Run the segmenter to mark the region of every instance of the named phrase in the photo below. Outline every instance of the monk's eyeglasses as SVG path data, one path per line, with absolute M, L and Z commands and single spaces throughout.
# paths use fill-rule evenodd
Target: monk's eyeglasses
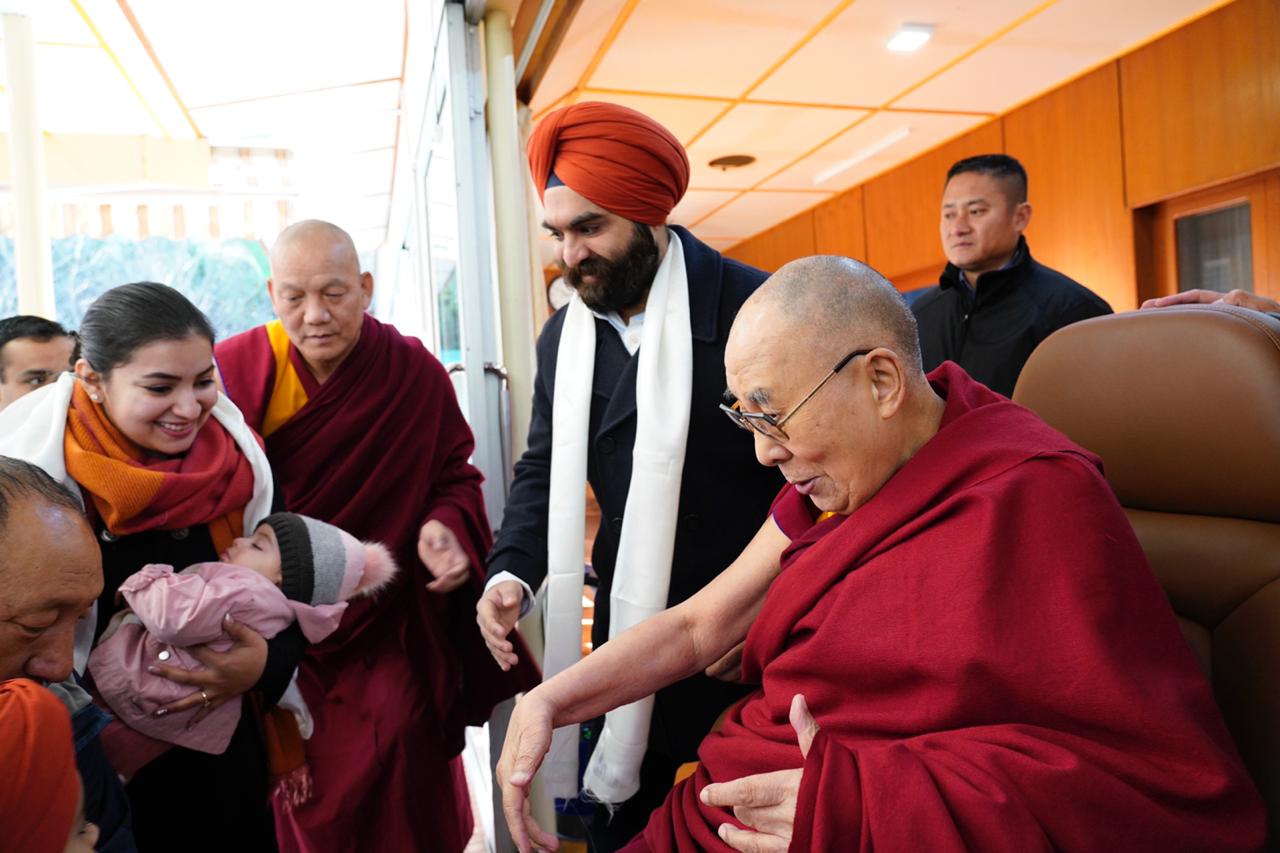
M 718 407 L 741 429 L 757 432 L 775 441 L 784 442 L 790 440 L 783 427 L 819 390 L 854 359 L 871 353 L 875 348 L 854 350 L 840 360 L 821 381 L 792 408 L 790 412 L 780 418 L 770 414 L 761 412 L 745 412 L 740 409 L 741 401 L 735 401 L 731 404 L 722 404 Z

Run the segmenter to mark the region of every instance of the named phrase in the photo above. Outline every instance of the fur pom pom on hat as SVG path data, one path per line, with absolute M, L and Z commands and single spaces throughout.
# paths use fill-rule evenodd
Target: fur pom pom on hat
M 275 513 L 263 520 L 262 524 L 269 525 L 275 534 L 281 554 L 282 590 L 289 599 L 312 605 L 334 604 L 351 598 L 374 594 L 392 581 L 398 569 L 389 551 L 380 543 L 362 543 L 341 529 L 312 518 L 291 513 Z

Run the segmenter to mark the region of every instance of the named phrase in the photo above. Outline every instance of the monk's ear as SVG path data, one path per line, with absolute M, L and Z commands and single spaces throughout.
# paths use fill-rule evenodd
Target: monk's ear
M 901 407 L 904 399 L 906 386 L 906 373 L 901 359 L 895 351 L 882 347 L 874 350 L 866 356 L 864 368 L 869 380 L 874 403 L 881 418 L 886 420 L 894 416 Z
M 371 306 L 374 281 L 372 274 L 368 272 L 362 272 L 360 279 L 360 286 L 363 297 L 363 306 L 366 310 Z
M 274 310 L 276 303 L 276 297 L 273 279 L 269 277 L 266 283 L 269 298 Z

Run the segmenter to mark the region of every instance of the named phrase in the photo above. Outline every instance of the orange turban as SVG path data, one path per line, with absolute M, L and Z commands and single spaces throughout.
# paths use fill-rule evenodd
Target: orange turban
M 3 758 L 4 771 L 0 776 L 0 834 L 4 848 L 39 853 L 59 853 L 64 849 L 72 828 L 79 792 L 69 712 L 54 694 L 29 679 L 0 681 L 0 754 Z
M 664 126 L 634 110 L 610 103 L 582 102 L 559 109 L 546 116 L 532 132 L 528 147 L 530 170 L 541 199 L 551 174 L 597 206 L 630 220 L 654 226 L 663 224 L 688 187 L 690 165 L 682 145 Z

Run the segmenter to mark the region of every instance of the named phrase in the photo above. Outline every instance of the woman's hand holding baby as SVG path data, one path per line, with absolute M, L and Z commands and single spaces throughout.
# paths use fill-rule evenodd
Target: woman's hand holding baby
M 199 712 L 192 718 L 191 725 L 198 723 L 211 711 L 228 701 L 237 699 L 255 685 L 261 677 L 267 663 L 267 642 L 258 632 L 233 620 L 229 613 L 224 620 L 225 633 L 234 643 L 226 652 L 218 652 L 206 646 L 192 646 L 188 650 L 205 668 L 200 670 L 188 670 L 178 667 L 157 664 L 149 667 L 149 671 L 172 681 L 195 688 L 195 693 L 156 710 L 156 716 L 199 708 Z

